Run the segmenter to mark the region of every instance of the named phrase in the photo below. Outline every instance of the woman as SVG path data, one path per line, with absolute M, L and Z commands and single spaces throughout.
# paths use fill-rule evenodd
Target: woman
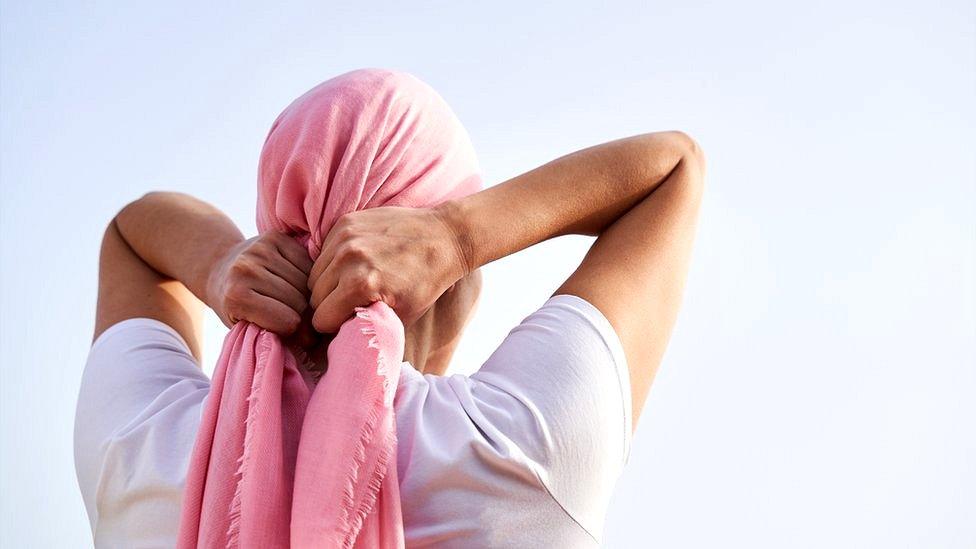
M 107 227 L 102 246 L 95 333 L 79 396 L 75 435 L 76 468 L 97 546 L 173 546 L 189 459 L 210 382 L 199 368 L 203 301 L 229 326 L 244 319 L 278 334 L 311 357 L 310 369 L 325 370 L 328 338 L 359 306 L 382 300 L 393 308 L 405 326 L 405 350 L 394 404 L 398 439 L 397 468 L 407 546 L 520 547 L 571 547 L 599 545 L 612 488 L 629 456 L 630 439 L 675 322 L 694 237 L 705 163 L 696 143 L 678 131 L 633 136 L 575 152 L 490 188 L 423 208 L 381 207 L 346 213 L 322 238 L 321 253 L 313 259 L 293 237 L 273 230 L 246 240 L 230 219 L 212 206 L 184 194 L 152 192 L 123 208 Z M 565 233 L 598 236 L 577 270 L 534 312 L 517 325 L 474 375 L 444 375 L 480 292 L 480 266 Z M 419 82 L 401 72 L 369 72 L 386 94 Z

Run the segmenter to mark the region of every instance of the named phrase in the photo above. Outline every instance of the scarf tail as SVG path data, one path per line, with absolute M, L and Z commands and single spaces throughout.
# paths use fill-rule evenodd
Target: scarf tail
M 342 326 L 329 348 L 329 371 L 313 395 L 308 410 L 308 420 L 303 427 L 295 482 L 302 490 L 296 490 L 292 520 L 292 542 L 295 547 L 404 547 L 396 466 L 396 441 L 395 418 L 392 405 L 399 377 L 404 342 L 403 327 L 393 311 L 384 302 L 377 302 L 367 307 L 356 308 L 356 315 Z M 348 398 L 349 388 L 361 388 L 362 392 L 353 399 Z M 323 504 L 338 498 L 338 505 Z M 337 460 L 333 456 L 350 456 L 344 460 Z

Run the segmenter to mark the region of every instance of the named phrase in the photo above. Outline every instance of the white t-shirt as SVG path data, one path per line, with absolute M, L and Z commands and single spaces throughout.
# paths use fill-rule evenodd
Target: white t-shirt
M 620 340 L 607 319 L 596 307 L 578 296 L 556 294 L 514 328 L 474 375 L 424 376 L 404 361 L 394 404 L 398 436 L 398 470 L 407 547 L 595 547 L 601 543 L 605 515 L 614 485 L 629 455 L 632 414 L 628 370 Z M 77 476 L 97 547 L 172 547 L 175 541 L 188 462 L 210 384 L 179 334 L 165 323 L 149 318 L 131 318 L 109 327 L 92 345 L 83 376 L 76 415 L 74 447 Z

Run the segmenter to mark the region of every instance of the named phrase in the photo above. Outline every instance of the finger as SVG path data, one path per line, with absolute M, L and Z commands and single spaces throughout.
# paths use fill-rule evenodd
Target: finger
M 316 259 L 309 273 L 308 282 L 310 288 L 313 286 L 321 275 L 331 263 L 334 257 L 334 250 L 331 248 L 324 248 Z
M 300 314 L 310 305 L 304 295 L 290 283 L 273 272 L 265 268 L 255 280 L 250 284 L 254 290 L 261 294 L 276 300 L 293 309 L 296 313 Z
M 274 243 L 280 254 L 290 263 L 307 276 L 311 269 L 313 264 L 306 248 L 290 237 L 282 233 L 281 237 L 275 239 Z
M 314 284 L 310 297 L 310 305 L 317 308 L 322 301 L 331 293 L 335 290 L 338 285 L 339 281 L 338 267 L 331 263 Z
M 309 272 L 309 283 L 313 284 L 332 261 L 334 257 L 336 248 L 341 241 L 340 237 L 341 227 L 337 228 L 334 227 L 326 236 L 319 254 L 315 260 L 312 268 Z
M 241 316 L 245 320 L 252 322 L 263 328 L 282 335 L 287 335 L 295 332 L 301 321 L 300 315 L 290 307 L 276 300 L 251 289 L 245 308 Z
M 310 308 L 302 313 L 300 324 L 297 330 L 286 340 L 289 344 L 294 343 L 300 347 L 305 349 L 309 349 L 316 345 L 323 336 L 317 333 L 312 325 L 312 317 L 315 311 Z
M 309 293 L 306 273 L 302 271 L 283 256 L 275 255 L 267 262 L 266 268 L 273 273 L 287 282 L 301 294 L 307 297 Z
M 342 324 L 354 315 L 356 306 L 368 305 L 368 303 L 362 303 L 358 293 L 353 291 L 348 285 L 340 285 L 327 296 L 315 310 L 313 318 L 313 326 L 319 333 L 337 333 Z

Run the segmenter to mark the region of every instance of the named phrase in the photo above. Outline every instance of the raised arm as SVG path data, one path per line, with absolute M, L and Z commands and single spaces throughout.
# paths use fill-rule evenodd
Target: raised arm
M 554 293 L 581 296 L 602 311 L 620 337 L 629 366 L 635 425 L 663 356 L 679 310 L 697 222 L 704 172 L 704 157 L 696 143 L 682 132 L 668 132 L 636 136 L 581 150 L 453 204 L 444 205 L 459 240 L 468 270 L 555 236 L 574 233 L 599 236 L 576 271 Z
M 629 137 L 578 151 L 473 195 L 428 209 L 378 208 L 344 215 L 325 239 L 323 249 L 309 276 L 317 330 L 330 333 L 352 313 L 353 307 L 383 298 L 407 323 L 419 317 L 448 286 L 480 266 L 553 237 L 572 233 L 599 236 L 576 272 L 555 292 L 579 295 L 602 311 L 620 336 L 630 370 L 635 422 L 665 350 L 680 303 L 701 199 L 704 160 L 697 143 L 681 132 L 660 132 Z
M 246 240 L 231 220 L 214 206 L 186 194 L 170 192 L 151 192 L 124 207 L 108 225 L 103 239 L 99 271 L 99 290 L 94 339 L 110 326 L 128 318 L 147 317 L 159 320 L 173 327 L 186 341 L 195 357 L 201 359 L 202 302 L 211 307 L 228 327 L 237 320 L 245 319 L 282 334 L 294 333 L 300 322 L 300 315 L 307 307 L 307 275 L 312 263 L 306 251 L 291 238 L 277 233 L 269 233 Z

